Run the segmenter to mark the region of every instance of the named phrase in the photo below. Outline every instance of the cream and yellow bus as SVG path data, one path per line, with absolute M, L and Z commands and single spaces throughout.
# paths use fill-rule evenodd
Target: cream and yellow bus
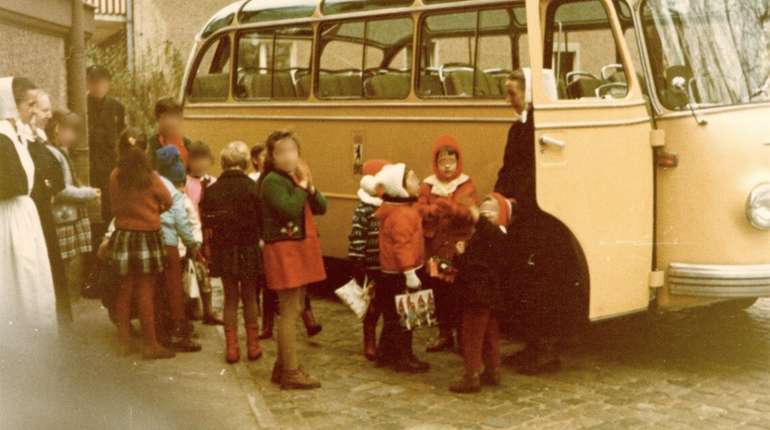
M 343 260 L 362 162 L 369 157 L 404 161 L 424 176 L 430 173 L 430 143 L 442 133 L 453 133 L 464 148 L 466 169 L 483 193 L 492 189 L 502 161 L 508 128 L 517 118 L 504 99 L 506 75 L 517 68 L 528 68 L 535 116 L 535 142 L 534 170 L 537 205 L 571 232 L 579 249 L 577 266 L 587 267 L 590 296 L 587 317 L 595 321 L 654 308 L 671 309 L 729 299 L 743 304 L 770 293 L 770 139 L 768 78 L 770 74 L 769 37 L 762 17 L 769 15 L 762 2 L 745 0 L 249 0 L 236 2 L 215 14 L 197 36 L 182 89 L 188 133 L 217 148 L 234 139 L 256 143 L 274 129 L 292 127 L 303 139 L 303 155 L 312 167 L 318 186 L 330 199 L 330 212 L 319 220 L 325 255 Z

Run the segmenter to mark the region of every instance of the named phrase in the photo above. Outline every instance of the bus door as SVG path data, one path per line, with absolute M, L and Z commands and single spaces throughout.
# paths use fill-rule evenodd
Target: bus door
M 532 88 L 535 123 L 536 194 L 539 207 L 559 220 L 573 233 L 585 256 L 590 278 L 590 319 L 598 320 L 646 309 L 650 301 L 649 278 L 652 267 L 654 209 L 653 152 L 651 145 L 651 122 L 623 33 L 623 26 L 633 25 L 629 17 L 624 22 L 622 10 L 616 11 L 612 0 L 528 0 L 529 41 L 532 56 Z M 540 32 L 542 38 L 532 37 Z

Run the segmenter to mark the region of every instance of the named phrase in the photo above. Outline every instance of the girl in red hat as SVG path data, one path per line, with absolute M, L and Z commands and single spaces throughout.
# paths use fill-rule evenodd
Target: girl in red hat
M 498 313 L 505 310 L 498 308 L 502 302 L 502 283 L 499 274 L 504 272 L 507 241 L 507 227 L 510 223 L 513 204 L 499 193 L 493 193 L 486 197 L 479 207 L 472 206 L 469 210 L 475 223 L 473 235 L 467 242 L 458 242 L 456 262 L 458 273 L 455 286 L 464 306 L 462 316 L 462 344 L 464 360 L 464 375 L 460 380 L 449 387 L 450 391 L 461 393 L 472 393 L 479 392 L 482 384 L 495 386 L 500 384 L 500 359 Z

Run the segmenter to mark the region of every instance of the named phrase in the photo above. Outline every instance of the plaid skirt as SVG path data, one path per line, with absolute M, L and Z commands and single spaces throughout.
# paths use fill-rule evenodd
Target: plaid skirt
M 84 208 L 79 208 L 80 218 L 74 222 L 65 224 L 57 225 L 56 230 L 62 259 L 66 260 L 75 257 L 80 254 L 86 254 L 92 252 L 91 231 L 90 223 L 87 212 Z
M 118 229 L 112 235 L 110 241 L 110 259 L 118 275 L 123 276 L 133 274 L 158 274 L 164 272 L 164 262 L 165 252 L 160 231 L 131 231 Z

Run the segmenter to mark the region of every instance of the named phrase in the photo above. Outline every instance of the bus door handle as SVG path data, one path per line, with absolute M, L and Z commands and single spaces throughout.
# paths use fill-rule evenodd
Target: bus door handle
M 566 142 L 562 140 L 558 139 L 546 135 L 542 135 L 539 141 L 542 146 L 549 146 L 560 150 L 566 148 Z

